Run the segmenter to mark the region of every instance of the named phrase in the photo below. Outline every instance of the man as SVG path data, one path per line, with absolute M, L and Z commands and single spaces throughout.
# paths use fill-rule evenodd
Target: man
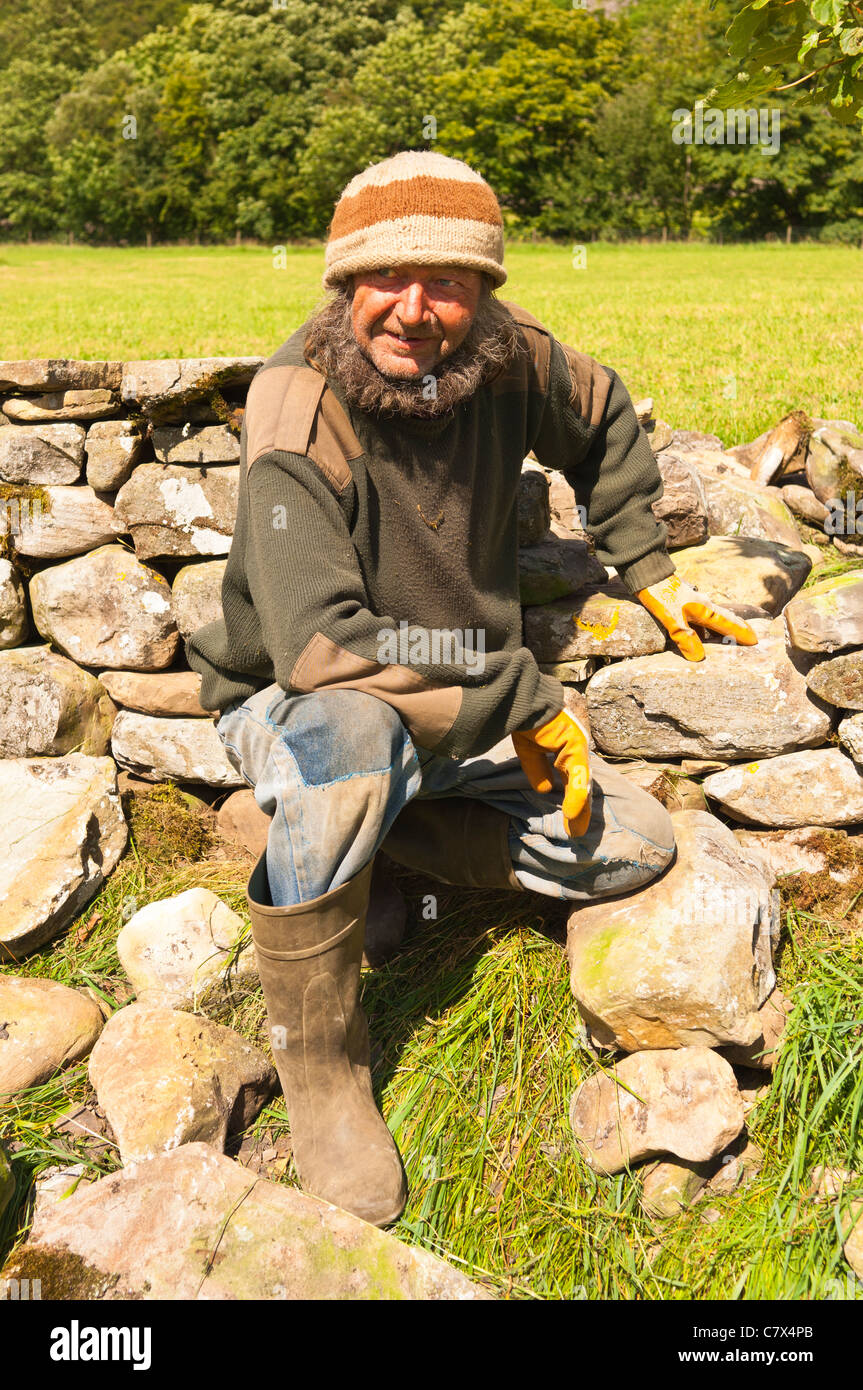
M 666 810 L 588 752 L 587 732 L 565 709 L 561 683 L 542 672 L 522 642 L 517 567 L 517 486 L 525 454 L 566 472 L 584 506 L 599 555 L 665 626 L 687 659 L 704 657 L 687 617 L 749 644 L 753 632 L 679 582 L 650 504 L 662 495 L 661 475 L 618 375 L 558 341 L 531 316 L 492 297 L 505 279 L 501 213 L 491 188 L 467 165 L 431 152 L 404 152 L 354 177 L 337 203 L 327 246 L 324 283 L 334 297 L 269 359 L 251 385 L 242 432 L 239 511 L 223 585 L 224 618 L 197 630 L 187 642 L 188 661 L 202 674 L 202 702 L 220 713 L 218 734 L 271 821 L 267 847 L 248 880 L 248 901 L 275 1057 L 287 1103 L 298 1173 L 306 1189 L 381 1226 L 398 1219 L 407 1195 L 400 1157 L 372 1096 L 366 1021 L 359 1004 L 359 979 L 374 857 L 381 846 L 392 859 L 453 884 L 532 890 L 577 903 L 642 887 L 668 865 L 675 845 Z

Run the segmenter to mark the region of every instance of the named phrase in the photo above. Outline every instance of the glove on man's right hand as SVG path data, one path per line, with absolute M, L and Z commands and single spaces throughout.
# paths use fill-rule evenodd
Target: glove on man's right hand
M 562 810 L 567 833 L 572 839 L 586 834 L 591 813 L 589 754 L 587 734 L 578 721 L 565 710 L 561 710 L 554 718 L 536 729 L 518 731 L 512 734 L 513 743 L 526 777 L 535 791 L 542 793 L 552 792 L 553 786 L 548 754 L 554 754 L 553 763 L 563 776 L 565 785 Z

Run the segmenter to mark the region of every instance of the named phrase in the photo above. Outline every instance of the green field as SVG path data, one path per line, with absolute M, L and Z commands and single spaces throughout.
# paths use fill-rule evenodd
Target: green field
M 653 395 L 657 414 L 676 426 L 716 431 L 729 445 L 755 436 L 791 409 L 861 422 L 861 343 L 863 339 L 863 255 L 854 248 L 774 244 L 723 247 L 697 244 L 587 246 L 585 269 L 574 269 L 572 247 L 512 245 L 506 253 L 510 279 L 501 292 L 535 314 L 563 340 L 618 370 L 634 396 Z M 322 248 L 291 248 L 286 268 L 275 269 L 271 247 L 72 248 L 48 245 L 0 246 L 0 358 L 51 356 L 128 358 L 270 353 L 298 326 L 321 297 Z

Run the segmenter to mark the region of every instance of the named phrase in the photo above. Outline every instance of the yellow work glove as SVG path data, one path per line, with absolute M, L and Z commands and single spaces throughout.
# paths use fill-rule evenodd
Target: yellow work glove
M 588 738 L 581 725 L 565 710 L 561 710 L 553 719 L 535 729 L 518 731 L 512 734 L 513 743 L 525 775 L 535 791 L 545 794 L 554 790 L 548 754 L 553 754 L 553 763 L 563 776 L 565 786 L 562 809 L 567 833 L 571 838 L 586 834 L 591 815 Z
M 705 655 L 704 648 L 699 637 L 688 624 L 692 622 L 732 638 L 741 645 L 749 646 L 757 644 L 757 636 L 749 626 L 731 614 L 708 603 L 700 592 L 683 582 L 677 574 L 673 574 L 658 583 L 636 592 L 635 596 L 666 629 L 684 657 L 691 661 L 702 661 Z

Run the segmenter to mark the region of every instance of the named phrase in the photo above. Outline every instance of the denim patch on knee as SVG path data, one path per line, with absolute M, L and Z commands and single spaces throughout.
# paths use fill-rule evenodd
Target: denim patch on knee
M 356 776 L 388 772 L 401 761 L 405 744 L 409 737 L 396 711 L 383 701 L 359 691 L 327 691 L 293 698 L 283 724 L 278 727 L 277 733 L 292 755 L 303 782 L 308 786 L 322 786 Z

